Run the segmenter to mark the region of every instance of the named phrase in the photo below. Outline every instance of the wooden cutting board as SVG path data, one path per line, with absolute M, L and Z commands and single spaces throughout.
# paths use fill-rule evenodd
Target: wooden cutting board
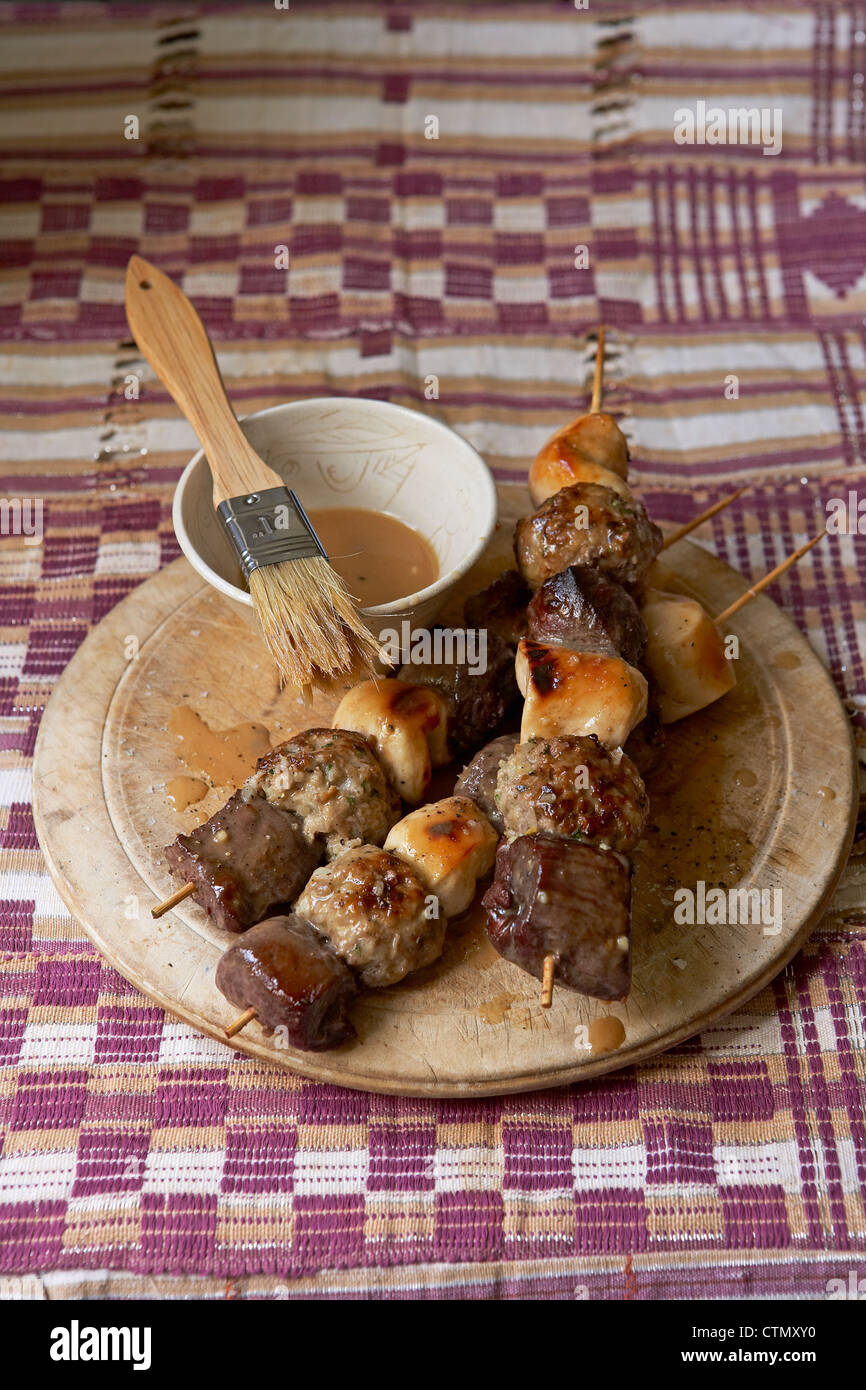
M 558 989 L 552 1010 L 542 1011 L 538 982 L 497 956 L 485 937 L 480 909 L 451 924 L 444 957 L 394 988 L 363 994 L 353 1012 L 359 1038 L 333 1051 L 313 1055 L 278 1047 L 253 1022 L 230 1045 L 317 1079 L 373 1091 L 410 1095 L 483 1096 L 561 1085 L 643 1060 L 700 1031 L 758 991 L 802 945 L 829 900 L 850 851 L 856 815 L 856 761 L 848 722 L 827 672 L 789 619 L 764 595 L 725 625 L 742 638 L 736 689 L 709 709 L 668 729 L 665 761 L 648 783 L 652 806 L 649 827 L 636 855 L 633 987 L 626 1003 L 609 1005 Z M 236 1012 L 214 988 L 214 970 L 229 941 L 190 900 L 155 922 L 149 909 L 174 889 L 161 852 L 179 831 L 189 830 L 225 802 L 233 786 L 214 786 L 199 804 L 174 812 L 164 785 L 179 773 L 176 738 L 168 731 L 172 710 L 188 706 L 216 730 L 253 720 L 266 725 L 275 744 L 302 728 L 330 722 L 334 700 L 307 708 L 280 691 L 266 654 L 250 625 L 179 560 L 137 589 L 97 626 L 65 671 L 44 715 L 35 755 L 34 792 L 37 832 L 60 895 L 102 953 L 141 991 L 192 1026 L 225 1042 L 223 1029 Z M 673 893 L 698 883 L 782 892 L 781 930 L 752 925 L 676 925 Z M 665 556 L 680 588 L 719 612 L 747 587 L 739 575 L 697 546 L 683 541 Z M 444 614 L 456 618 L 464 598 L 509 564 L 511 520 L 528 509 L 523 488 L 501 489 L 501 522 L 488 551 Z M 621 1022 L 625 1040 L 613 1051 L 599 1050 L 615 1026 L 598 1022 L 613 1018 Z

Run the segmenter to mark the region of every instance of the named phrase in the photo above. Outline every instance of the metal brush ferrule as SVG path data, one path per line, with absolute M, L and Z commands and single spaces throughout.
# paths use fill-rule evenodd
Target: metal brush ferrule
M 291 489 L 281 486 L 225 500 L 219 504 L 217 511 L 224 524 L 227 535 L 238 558 L 245 580 L 257 568 L 292 560 L 317 556 L 328 557 L 300 501 Z

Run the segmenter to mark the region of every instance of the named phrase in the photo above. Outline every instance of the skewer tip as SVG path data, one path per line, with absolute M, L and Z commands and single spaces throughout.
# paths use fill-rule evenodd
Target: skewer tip
M 791 554 L 758 581 L 713 620 L 719 624 L 736 613 L 796 563 L 828 534 L 826 527 Z
M 194 893 L 196 884 L 191 882 L 186 884 L 166 899 L 151 910 L 152 918 L 157 919 Z
M 605 347 L 605 334 L 604 325 L 599 326 L 593 381 L 592 394 L 589 413 L 598 413 L 601 408 L 603 389 L 604 355 Z
M 550 1008 L 552 1004 L 555 968 L 555 956 L 550 954 L 544 957 L 542 988 L 541 1003 L 542 1008 Z
M 224 1031 L 227 1038 L 232 1038 L 244 1028 L 250 1022 L 256 1017 L 257 1012 L 254 1007 L 250 1007 L 237 1017 L 232 1023 L 225 1027 Z

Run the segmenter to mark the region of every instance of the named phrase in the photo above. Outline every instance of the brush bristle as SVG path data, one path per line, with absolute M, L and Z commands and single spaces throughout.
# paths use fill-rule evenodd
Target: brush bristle
M 251 596 L 266 643 L 284 683 L 302 687 L 360 669 L 366 674 L 373 669 L 379 654 L 378 644 L 363 622 L 342 580 L 323 557 L 315 556 L 260 567 L 251 573 L 249 583 Z

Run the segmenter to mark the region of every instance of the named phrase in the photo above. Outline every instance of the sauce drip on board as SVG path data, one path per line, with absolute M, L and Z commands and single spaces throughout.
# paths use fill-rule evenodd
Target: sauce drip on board
M 418 531 L 390 514 L 364 508 L 337 507 L 310 510 L 309 517 L 329 557 L 330 564 L 344 580 L 349 591 L 361 607 L 370 607 L 408 596 L 434 582 L 439 576 L 438 558 L 430 544 Z
M 271 746 L 269 732 L 262 724 L 244 723 L 222 730 L 213 730 L 190 706 L 182 705 L 172 710 L 169 720 L 169 730 L 175 737 L 179 762 L 196 778 L 205 778 L 213 785 L 240 785 L 253 770 L 257 759 L 269 751 Z
M 166 784 L 166 791 L 176 811 L 181 812 L 200 801 L 206 794 L 208 790 L 208 784 L 199 778 L 181 775 L 171 779 Z
M 615 1016 L 611 1015 L 595 1019 L 588 1026 L 587 1034 L 591 1052 L 597 1054 L 613 1051 L 619 1048 L 625 1039 L 625 1029 L 620 1019 Z

